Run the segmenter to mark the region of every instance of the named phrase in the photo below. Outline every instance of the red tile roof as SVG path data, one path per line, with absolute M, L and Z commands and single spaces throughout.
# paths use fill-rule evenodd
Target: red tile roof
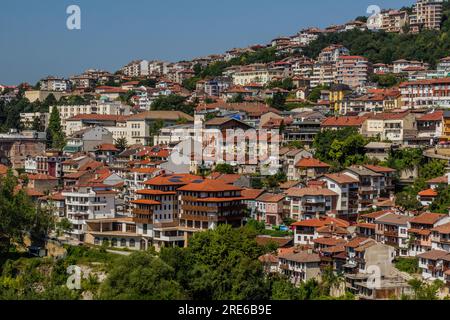
M 179 191 L 202 192 L 210 192 L 233 191 L 241 191 L 242 189 L 243 188 L 236 187 L 217 180 L 212 180 L 208 179 L 202 180 L 201 178 L 197 180 L 199 181 L 194 181 L 178 189 Z
M 361 127 L 366 120 L 367 120 L 367 116 L 345 116 L 341 117 L 330 117 L 324 120 L 321 124 L 321 126 L 326 127 Z
M 377 173 L 392 173 L 397 171 L 388 167 L 384 167 L 375 165 L 364 165 L 364 167 L 368 169 Z
M 145 185 L 160 186 L 180 186 L 185 185 L 195 180 L 202 180 L 202 177 L 194 175 L 188 174 L 165 174 L 156 177 L 145 182 L 144 183 Z
M 295 197 L 314 196 L 338 196 L 338 194 L 331 190 L 324 188 L 318 188 L 311 187 L 307 188 L 292 188 L 287 191 L 287 195 L 290 197 Z
M 294 226 L 315 227 L 322 227 L 326 225 L 334 224 L 340 227 L 348 227 L 351 225 L 346 221 L 341 219 L 329 217 L 326 217 L 322 219 L 313 219 L 296 222 L 291 225 Z
M 346 184 L 359 183 L 359 180 L 356 179 L 344 174 L 340 173 L 335 173 L 337 174 L 325 174 L 324 176 L 329 179 L 334 181 L 340 184 Z
M 261 189 L 243 189 L 241 192 L 241 196 L 245 198 L 245 200 L 256 200 L 257 198 L 261 196 L 261 194 L 265 192 L 265 190 Z
M 418 193 L 419 196 L 424 197 L 437 197 L 438 195 L 438 193 L 433 189 L 426 189 L 428 190 L 424 190 Z
M 51 176 L 44 174 L 28 174 L 28 179 L 31 180 L 58 180 L 58 179 L 52 176 Z
M 114 144 L 110 144 L 106 143 L 98 146 L 96 148 L 97 151 L 114 151 L 116 152 L 121 151 L 117 148 L 116 148 Z
M 443 218 L 447 216 L 447 215 L 440 214 L 436 213 L 424 213 L 410 220 L 410 223 L 420 224 L 433 225 L 437 222 Z
M 435 111 L 435 112 L 427 114 L 422 116 L 417 119 L 419 121 L 439 121 L 443 119 L 444 112 L 442 111 Z
M 299 160 L 295 166 L 295 167 L 300 168 L 330 168 L 330 165 L 319 160 L 314 158 L 302 158 L 300 161 Z

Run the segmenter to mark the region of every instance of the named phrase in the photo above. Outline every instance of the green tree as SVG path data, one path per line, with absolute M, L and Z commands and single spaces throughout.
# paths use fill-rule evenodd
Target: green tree
M 174 110 L 183 112 L 190 115 L 194 114 L 195 105 L 193 104 L 186 103 L 186 98 L 178 95 L 170 95 L 168 96 L 163 96 L 159 97 L 153 102 L 151 106 L 151 110 L 170 110 L 168 111 Z
M 121 151 L 121 152 L 128 148 L 128 142 L 126 138 L 125 137 L 121 137 L 116 140 L 115 147 Z
M 4 255 L 17 244 L 22 244 L 24 235 L 25 235 L 32 229 L 37 217 L 35 208 L 30 199 L 23 190 L 16 192 L 16 188 L 18 184 L 17 178 L 13 174 L 10 169 L 5 177 L 0 177 L 0 256 Z
M 222 164 L 217 164 L 214 170 L 214 172 L 220 173 L 223 174 L 233 174 L 235 172 L 234 167 L 228 164 L 224 163 Z
M 61 124 L 61 120 L 59 111 L 57 107 L 53 107 L 52 111 L 50 115 L 49 124 L 47 131 L 47 141 L 48 147 L 60 150 L 65 147 L 65 136 Z
M 123 258 L 115 262 L 109 273 L 107 278 L 100 288 L 100 298 L 108 300 L 180 300 L 186 298 L 186 294 L 175 278 L 175 270 L 158 257 L 152 252 L 139 252 Z

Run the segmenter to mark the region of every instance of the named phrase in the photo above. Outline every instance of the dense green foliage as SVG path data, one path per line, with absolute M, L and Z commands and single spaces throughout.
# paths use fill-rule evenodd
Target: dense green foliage
M 186 103 L 186 98 L 178 95 L 170 95 L 168 96 L 163 96 L 159 97 L 153 102 L 151 106 L 151 110 L 177 111 L 183 112 L 189 115 L 194 115 L 195 104 Z
M 316 135 L 313 145 L 315 152 L 315 157 L 331 165 L 337 170 L 356 164 L 361 164 L 368 160 L 366 156 L 364 147 L 369 141 L 357 132 L 357 130 L 352 128 L 343 128 L 345 129 L 333 130 L 325 130 Z
M 395 262 L 395 267 L 399 270 L 403 272 L 406 272 L 410 274 L 416 274 L 420 271 L 419 266 L 419 262 L 417 258 L 398 258 Z
M 404 300 L 428 300 L 426 301 L 434 300 L 439 300 L 438 294 L 439 290 L 444 287 L 444 282 L 437 280 L 432 283 L 427 283 L 416 279 L 412 279 L 414 280 L 409 281 L 409 285 L 413 288 L 413 295 L 405 295 L 401 298 Z
M 50 115 L 49 125 L 47 131 L 47 147 L 55 149 L 60 150 L 64 148 L 65 144 L 65 137 L 64 133 L 62 129 L 60 114 L 58 108 L 54 106 Z
M 36 217 L 36 211 L 32 203 L 23 190 L 15 193 L 15 189 L 18 183 L 17 178 L 13 176 L 12 171 L 9 171 L 5 178 L 0 177 L 0 255 L 6 254 L 13 247 L 15 243 L 21 244 L 27 231 L 31 231 Z
M 214 172 L 215 172 L 223 174 L 234 174 L 235 172 L 234 167 L 228 164 L 224 163 L 220 164 L 217 164 L 214 170 Z

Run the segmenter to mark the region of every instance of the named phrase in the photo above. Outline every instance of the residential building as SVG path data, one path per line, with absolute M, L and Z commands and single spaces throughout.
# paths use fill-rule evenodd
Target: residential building
M 410 17 L 410 24 L 411 32 L 417 33 L 424 29 L 431 30 L 440 30 L 442 20 L 443 10 L 443 0 L 417 0 L 416 4 L 413 7 L 413 13 Z
M 319 279 L 320 275 L 320 265 L 321 259 L 319 254 L 314 253 L 306 251 L 299 251 L 293 250 L 293 252 L 282 254 L 278 256 L 278 267 L 281 273 L 290 279 L 293 284 L 298 285 L 309 280 L 314 279 Z
M 341 173 L 335 174 L 326 174 L 318 180 L 325 181 L 328 189 L 338 194 L 337 205 L 336 204 L 337 217 L 342 218 L 348 220 L 355 220 L 357 215 L 359 203 L 358 204 L 359 180 L 352 177 L 348 175 Z
M 432 229 L 439 226 L 450 222 L 450 216 L 441 214 L 433 213 L 425 213 L 413 218 L 409 222 L 409 230 L 408 228 L 409 242 L 408 255 L 412 257 L 428 251 L 432 249 L 432 238 L 431 240 Z
M 382 17 L 382 24 L 381 29 L 387 32 L 396 33 L 403 33 L 405 27 L 409 22 L 409 16 L 407 12 L 403 10 L 390 10 L 381 13 Z
M 176 190 L 180 197 L 180 230 L 184 231 L 188 238 L 193 232 L 217 228 L 218 225 L 225 223 L 235 227 L 241 226 L 243 221 L 245 205 L 243 203 L 244 198 L 241 196 L 242 188 L 237 187 L 226 184 L 220 181 L 205 179 L 207 180 L 198 179 Z
M 408 231 L 409 221 L 412 220 L 412 217 L 406 216 L 389 213 L 378 218 L 374 222 L 376 226 L 375 232 L 376 236 L 376 241 L 380 242 L 384 244 L 389 245 L 395 248 L 397 256 L 408 256 L 409 240 L 408 235 Z
M 256 204 L 257 216 L 261 218 L 267 225 L 277 226 L 281 225 L 286 217 L 284 208 L 286 196 L 282 194 L 264 193 L 256 199 Z
M 315 187 L 309 187 L 305 188 L 291 188 L 286 191 L 287 200 L 290 207 L 290 218 L 299 221 L 323 217 L 325 217 L 329 214 L 335 212 L 337 204 L 338 193 L 337 193 L 325 188 Z
M 108 186 L 91 184 L 93 185 L 83 185 L 75 186 L 63 191 L 62 195 L 65 199 L 67 217 L 72 226 L 72 230 L 68 233 L 71 237 L 82 242 L 85 238 L 87 220 L 98 219 L 103 219 L 114 218 L 116 213 L 115 203 L 115 199 L 117 192 L 112 190 L 112 188 Z
M 399 87 L 401 92 L 402 108 L 407 109 L 432 108 L 438 107 L 445 108 L 450 108 L 450 78 L 440 78 L 438 79 L 422 80 L 402 83 Z
M 337 61 L 336 66 L 336 82 L 340 84 L 344 84 L 349 86 L 354 89 L 365 86 L 369 80 L 369 76 L 371 72 L 371 67 L 369 62 L 367 58 L 359 56 L 340 56 Z

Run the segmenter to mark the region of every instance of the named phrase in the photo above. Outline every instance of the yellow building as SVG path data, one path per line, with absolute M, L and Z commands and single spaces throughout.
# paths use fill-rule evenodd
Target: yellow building
M 351 91 L 351 89 L 346 85 L 339 84 L 335 84 L 333 85 L 332 85 L 329 91 L 329 98 L 331 111 L 335 113 L 335 114 L 339 114 L 343 109 L 344 111 L 344 103 L 345 99 L 347 96 Z
M 443 127 L 441 140 L 446 141 L 450 141 L 450 111 L 445 111 L 443 117 Z

